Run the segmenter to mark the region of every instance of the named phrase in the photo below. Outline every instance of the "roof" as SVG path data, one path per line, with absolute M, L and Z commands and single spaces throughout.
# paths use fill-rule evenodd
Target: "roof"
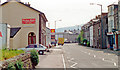
M 19 28 L 10 28 L 10 38 L 13 38 L 21 28 L 22 27 L 17 27 Z
M 118 6 L 118 4 L 110 4 L 112 5 L 108 5 L 108 7 L 113 6 Z
M 41 15 L 42 13 L 42 17 L 45 19 L 46 23 L 48 21 L 44 13 L 32 7 L 27 5 L 22 2 L 16 1 L 17 2 L 25 6 L 30 8 L 31 9 L 40 13 Z M 5 2 L 0 5 L 2 6 L 10 2 L 10 1 L 6 2 Z
M 47 29 L 52 30 L 50 28 L 46 27 Z

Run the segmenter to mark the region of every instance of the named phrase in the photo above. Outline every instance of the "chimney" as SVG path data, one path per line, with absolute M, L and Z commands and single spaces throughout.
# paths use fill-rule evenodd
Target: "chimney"
M 27 3 L 24 4 L 30 7 L 30 3 L 29 2 Z
M 7 2 L 12 1 L 22 2 L 20 1 L 22 0 L 7 0 Z

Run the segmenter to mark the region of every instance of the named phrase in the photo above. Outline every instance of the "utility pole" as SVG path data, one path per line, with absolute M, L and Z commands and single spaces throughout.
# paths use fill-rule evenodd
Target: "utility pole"
M 90 3 L 90 5 L 97 5 L 101 7 L 101 34 L 102 40 L 101 38 L 102 44 L 102 50 L 103 48 L 103 28 L 102 15 L 102 4 L 100 4 Z

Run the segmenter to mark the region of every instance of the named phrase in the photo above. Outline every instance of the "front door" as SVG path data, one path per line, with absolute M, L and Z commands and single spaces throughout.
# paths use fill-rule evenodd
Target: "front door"
M 28 34 L 28 45 L 32 44 L 36 44 L 36 35 L 32 32 Z

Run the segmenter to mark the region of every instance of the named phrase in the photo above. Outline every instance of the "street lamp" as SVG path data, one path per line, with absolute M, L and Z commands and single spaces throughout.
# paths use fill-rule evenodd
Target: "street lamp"
M 56 39 L 56 22 L 59 21 L 63 21 L 61 20 L 56 20 L 55 23 L 55 41 Z M 55 42 L 56 44 L 56 41 Z
M 90 3 L 90 5 L 97 5 L 101 7 L 101 29 L 102 41 L 101 39 L 102 43 L 102 49 L 103 47 L 103 40 L 102 42 L 103 38 L 103 28 L 102 17 L 102 4 L 100 4 Z
M 56 29 L 56 22 L 59 21 L 63 21 L 61 20 L 56 20 L 55 23 L 55 31 Z

